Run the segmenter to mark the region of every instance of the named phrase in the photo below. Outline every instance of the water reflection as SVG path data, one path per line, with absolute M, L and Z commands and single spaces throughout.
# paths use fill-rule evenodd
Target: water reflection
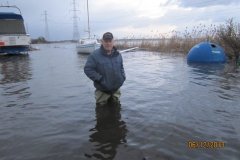
M 80 68 L 84 68 L 84 66 L 87 60 L 88 56 L 89 55 L 83 54 L 77 54 L 80 66 Z
M 223 71 L 224 69 L 224 64 L 206 64 L 192 63 L 188 63 L 188 65 L 192 70 L 194 74 L 194 75 L 198 75 L 200 76 L 195 78 L 199 79 L 200 78 L 204 80 L 204 79 L 208 79 L 207 76 L 210 75 L 217 75 L 218 73 Z
M 0 56 L 0 86 L 1 84 L 0 88 L 0 100 L 2 104 L 2 106 L 8 107 L 21 106 L 26 106 L 32 104 L 26 101 L 25 101 L 31 94 L 29 91 L 30 87 L 29 87 L 28 83 L 23 83 L 28 80 L 32 78 L 32 76 L 30 64 L 30 60 L 29 55 L 8 55 L 4 56 Z M 24 82 L 20 84 L 19 82 Z
M 117 150 L 118 145 L 121 144 L 126 143 L 126 136 L 127 130 L 126 123 L 122 120 L 121 119 L 121 115 L 120 111 L 122 106 L 118 103 L 116 103 L 111 102 L 104 106 L 96 106 L 96 125 L 94 128 L 90 130 L 91 133 L 89 137 L 89 141 L 92 143 L 93 147 L 93 153 L 91 154 L 87 154 L 86 152 L 85 156 L 89 158 L 94 158 L 102 160 L 109 159 L 107 160 L 112 160 L 116 156 Z
M 193 83 L 204 87 L 208 87 L 209 90 L 214 92 L 218 94 L 218 95 L 221 99 L 230 100 L 234 99 L 240 94 L 237 83 L 238 84 L 239 83 L 237 78 L 235 78 L 239 75 L 236 73 L 232 73 L 228 71 L 225 69 L 230 67 L 226 64 L 188 64 L 191 68 L 191 83 Z M 233 81 L 235 82 L 233 84 L 232 80 Z
M 0 59 L 0 71 L 1 75 L 0 84 L 10 83 L 14 83 L 22 81 L 25 81 L 31 78 L 30 65 L 30 60 L 29 55 L 14 55 L 10 56 L 1 56 Z

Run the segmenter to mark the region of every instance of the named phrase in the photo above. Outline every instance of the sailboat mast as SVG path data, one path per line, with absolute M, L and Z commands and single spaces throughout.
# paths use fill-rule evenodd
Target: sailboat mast
M 87 9 L 88 23 L 88 38 L 90 38 L 90 30 L 89 17 L 89 11 L 88 0 L 87 1 Z

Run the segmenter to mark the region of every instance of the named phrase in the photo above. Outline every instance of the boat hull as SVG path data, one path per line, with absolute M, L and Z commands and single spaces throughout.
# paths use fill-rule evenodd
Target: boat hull
M 31 48 L 27 45 L 28 46 L 18 46 L 4 47 L 0 47 L 0 55 L 5 54 L 23 54 L 27 53 L 30 49 Z
M 100 48 L 101 44 L 97 43 L 94 43 L 90 44 L 77 44 L 76 48 L 78 53 L 83 54 L 89 54 L 93 52 L 95 50 L 99 48 Z
M 19 54 L 24 53 L 29 51 L 30 43 L 30 37 L 26 35 L 0 35 L 0 54 Z

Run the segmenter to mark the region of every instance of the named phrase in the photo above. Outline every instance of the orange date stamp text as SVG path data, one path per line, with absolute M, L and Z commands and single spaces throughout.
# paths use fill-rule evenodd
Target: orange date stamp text
M 188 141 L 187 144 L 188 148 L 193 149 L 201 149 L 199 148 L 208 149 L 215 149 L 224 148 L 225 144 L 224 142 L 220 141 Z

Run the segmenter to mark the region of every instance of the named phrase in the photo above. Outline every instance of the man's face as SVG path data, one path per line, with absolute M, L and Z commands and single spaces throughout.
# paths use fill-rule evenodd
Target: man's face
M 109 39 L 104 39 L 106 40 L 102 40 L 102 44 L 105 50 L 109 53 L 110 52 L 111 54 L 111 50 L 113 49 L 114 44 L 114 40 L 112 39 L 113 40 Z

